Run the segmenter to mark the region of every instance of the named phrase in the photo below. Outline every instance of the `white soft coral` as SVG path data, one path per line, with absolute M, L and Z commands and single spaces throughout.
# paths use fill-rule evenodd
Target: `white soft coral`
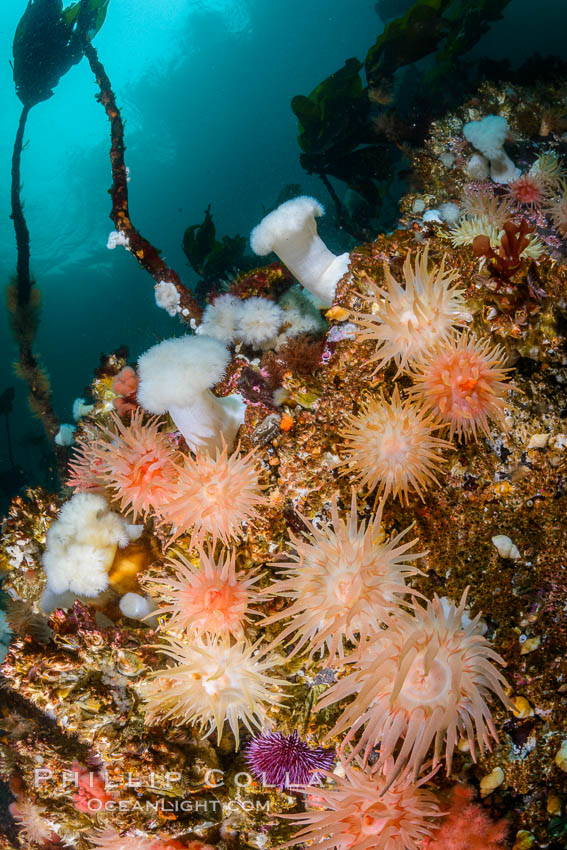
M 197 335 L 210 337 L 226 343 L 239 340 L 257 350 L 263 350 L 273 347 L 277 348 L 291 337 L 304 333 L 315 333 L 322 332 L 326 326 L 314 301 L 318 299 L 306 292 L 302 292 L 298 286 L 293 286 L 280 299 L 278 303 L 266 298 L 255 296 L 245 299 L 240 299 L 230 294 L 219 295 L 212 304 L 208 305 L 204 312 L 202 321 L 196 331 Z

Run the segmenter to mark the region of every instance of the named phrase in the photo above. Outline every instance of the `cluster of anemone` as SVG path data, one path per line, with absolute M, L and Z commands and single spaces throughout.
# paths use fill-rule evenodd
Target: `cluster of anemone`
M 229 358 L 221 343 L 204 335 L 162 342 L 141 357 L 136 377 L 139 406 L 130 411 L 129 425 L 115 415 L 92 442 L 82 444 L 72 466 L 70 484 L 93 500 L 105 494 L 129 519 L 150 519 L 169 545 L 186 534 L 186 549 L 172 556 L 150 586 L 159 599 L 153 617 L 159 620 L 159 651 L 168 661 L 139 686 L 148 724 L 196 725 L 204 736 L 216 735 L 217 745 L 228 725 L 238 750 L 242 728 L 255 735 L 245 755 L 255 777 L 282 789 L 301 785 L 314 809 L 291 817 L 302 828 L 289 845 L 305 840 L 327 848 L 418 850 L 432 833 L 441 814 L 435 795 L 424 787 L 423 766 L 444 764 L 449 775 L 458 741 L 465 740 L 473 758 L 491 747 L 497 735 L 489 707 L 494 696 L 509 707 L 500 659 L 484 636 L 478 619 L 465 616 L 466 594 L 459 604 L 442 599 L 424 600 L 411 585 L 421 556 L 407 529 L 387 537 L 382 523 L 384 502 L 391 496 L 407 504 L 413 492 L 424 500 L 426 488 L 439 482 L 443 453 L 454 436 L 466 439 L 489 433 L 490 421 L 502 422 L 507 388 L 502 352 L 465 332 L 464 294 L 455 275 L 442 264 L 430 269 L 427 249 L 403 263 L 404 284 L 396 281 L 387 265 L 371 311 L 353 315 L 362 342 L 376 344 L 369 361 L 377 372 L 391 364 L 414 383 L 404 399 L 397 382 L 389 400 L 382 394 L 368 398 L 344 430 L 346 472 L 381 500 L 372 518 L 360 521 L 355 490 L 344 519 L 336 496 L 331 500 L 328 522 L 316 523 L 302 516 L 303 534 L 290 533 L 288 552 L 277 564 L 281 573 L 271 586 L 259 592 L 257 571 L 237 567 L 237 552 L 222 548 L 242 539 L 264 503 L 253 452 L 241 454 L 235 438 L 243 417 L 241 400 L 214 396 L 212 388 L 224 374 Z M 334 750 L 302 741 L 295 729 L 291 735 L 269 731 L 270 709 L 282 702 L 284 682 L 276 677 L 274 648 L 323 656 L 341 674 L 319 699 L 317 710 L 338 705 L 341 712 L 324 742 L 341 735 L 339 769 L 333 775 Z M 318 294 L 326 302 L 332 301 L 337 281 L 348 268 L 348 256 L 334 257 L 319 240 L 313 219 L 323 211 L 310 198 L 268 216 L 252 240 L 257 254 L 277 250 L 300 277 L 324 286 Z M 90 837 L 98 848 L 157 848 L 161 842 L 105 830 Z M 283 627 L 267 647 L 249 636 L 254 625 Z M 288 604 L 256 623 L 260 598 Z M 160 416 L 168 412 L 184 440 L 174 438 Z M 313 263 L 306 269 L 298 250 L 307 245 Z
M 163 639 L 158 648 L 174 665 L 157 671 L 142 689 L 147 723 L 166 722 L 176 725 L 197 724 L 206 737 L 216 731 L 219 743 L 226 723 L 232 730 L 237 750 L 240 742 L 239 727 L 241 723 L 250 731 L 264 728 L 268 721 L 267 707 L 280 702 L 282 682 L 268 672 L 276 665 L 274 656 L 248 639 L 248 628 L 257 612 L 254 607 L 259 595 L 255 585 L 260 578 L 255 570 L 237 570 L 235 551 L 215 553 L 214 546 L 207 551 L 199 544 L 197 555 L 189 559 L 180 553 L 168 561 L 168 574 L 153 580 L 153 589 L 159 597 L 155 614 L 163 625 Z
M 426 489 L 439 481 L 443 450 L 450 448 L 453 437 L 471 440 L 490 433 L 490 422 L 502 424 L 508 383 L 501 349 L 477 338 L 462 328 L 466 321 L 461 291 L 454 276 L 440 266 L 429 271 L 427 251 L 404 263 L 404 285 L 397 282 L 387 268 L 384 288 L 374 292 L 372 310 L 352 316 L 360 330 L 359 341 L 376 344 L 368 362 L 379 370 L 393 364 L 396 384 L 389 399 L 382 392 L 367 398 L 343 430 L 345 472 L 382 500 L 372 521 L 359 523 L 354 490 L 349 516 L 340 518 L 336 498 L 332 501 L 329 522 L 317 525 L 302 516 L 305 529 L 301 537 L 291 533 L 291 555 L 280 567 L 283 574 L 266 592 L 289 603 L 263 621 L 266 626 L 285 621 L 272 646 L 289 644 L 291 655 L 303 651 L 325 654 L 340 675 L 320 697 L 315 709 L 341 711 L 325 741 L 338 739 L 342 768 L 328 787 L 304 787 L 313 808 L 303 814 L 290 816 L 301 828 L 287 847 L 299 840 L 336 848 L 389 848 L 393 850 L 416 850 L 432 833 L 441 814 L 435 796 L 424 787 L 423 771 L 444 764 L 449 775 L 458 742 L 465 741 L 473 759 L 490 748 L 497 737 L 490 706 L 494 698 L 509 708 L 506 682 L 499 668 L 504 663 L 484 635 L 479 615 L 471 621 L 465 612 L 466 592 L 459 604 L 444 599 L 422 600 L 409 583 L 417 573 L 415 541 L 401 542 L 407 530 L 387 541 L 382 525 L 382 508 L 389 495 L 407 503 L 412 492 L 424 499 Z M 414 384 L 403 399 L 397 379 L 403 372 Z
M 389 619 L 387 627 L 357 645 L 351 654 L 334 661 L 348 671 L 321 696 L 315 709 L 326 709 L 338 703 L 343 710 L 326 739 L 340 738 L 340 769 L 326 775 L 331 782 L 320 788 L 311 783 L 304 787 L 310 807 L 305 813 L 288 815 L 300 829 L 286 847 L 302 841 L 340 850 L 347 847 L 359 850 L 414 850 L 435 845 L 434 835 L 442 814 L 434 793 L 423 786 L 443 761 L 450 775 L 454 751 L 461 740 L 466 742 L 472 758 L 489 749 L 497 737 L 489 705 L 495 696 L 508 708 L 507 684 L 498 667 L 503 663 L 482 633 L 479 615 L 471 621 L 465 613 L 466 593 L 459 605 L 436 597 L 422 605 L 415 602 Z
M 453 247 L 470 246 L 478 235 L 488 236 L 493 249 L 499 247 L 504 222 L 512 220 L 516 222 L 524 217 L 540 229 L 541 238 L 533 234 L 521 254 L 529 259 L 539 259 L 546 249 L 544 242 L 554 243 L 548 232 L 554 229 L 564 238 L 567 233 L 567 194 L 566 173 L 562 160 L 552 150 L 540 154 L 526 171 L 518 174 L 503 186 L 490 181 L 465 185 L 461 202 L 464 214 L 459 222 L 450 229 L 449 234 Z
M 479 751 L 483 754 L 497 737 L 489 706 L 494 696 L 509 708 L 506 682 L 498 667 L 504 663 L 485 636 L 479 614 L 471 621 L 466 612 L 466 592 L 459 604 L 443 599 L 417 601 L 420 594 L 404 583 L 419 571 L 410 562 L 421 556 L 411 551 L 415 540 L 398 545 L 408 530 L 386 542 L 381 526 L 381 506 L 373 523 L 358 525 L 355 499 L 346 523 L 339 518 L 335 501 L 332 506 L 331 523 L 318 529 L 304 519 L 308 533 L 302 538 L 293 537 L 293 560 L 285 566 L 286 577 L 276 582 L 268 592 L 291 600 L 291 604 L 264 622 L 290 621 L 273 643 L 296 642 L 291 654 L 306 648 L 328 652 L 331 664 L 345 673 L 322 695 L 316 709 L 327 709 L 337 703 L 344 707 L 327 740 L 341 738 L 340 751 L 345 762 L 359 761 L 362 766 L 383 777 L 387 784 L 417 782 L 425 762 L 435 767 L 444 760 L 449 775 L 456 746 L 464 738 L 473 759 Z
M 214 544 L 219 537 L 226 543 L 242 535 L 243 524 L 255 518 L 258 506 L 263 502 L 253 453 L 228 455 L 226 444 L 212 453 L 197 450 L 195 456 L 184 454 L 176 448 L 171 434 L 166 433 L 163 422 L 153 417 L 144 423 L 143 411 L 136 410 L 128 426 L 112 413 L 110 428 L 100 427 L 100 437 L 90 442 L 80 442 L 71 459 L 68 484 L 77 492 L 103 492 L 118 504 L 122 512 L 134 521 L 140 516 L 144 518 L 152 517 L 159 526 L 169 529 L 170 541 L 190 531 L 193 545 L 200 545 L 209 534 Z
M 427 248 L 411 263 L 409 253 L 403 265 L 404 283 L 396 281 L 386 266 L 384 289 L 374 292 L 375 302 L 370 313 L 353 313 L 353 320 L 361 329 L 357 340 L 376 343 L 376 350 L 369 358 L 370 365 L 378 361 L 378 369 L 393 363 L 397 369 L 396 378 L 404 371 L 415 383 L 403 400 L 397 383 L 389 400 L 382 393 L 367 398 L 358 413 L 350 417 L 343 431 L 344 445 L 343 462 L 359 485 L 386 497 L 390 494 L 405 504 L 413 492 L 423 499 L 428 486 L 438 483 L 443 461 L 441 452 L 451 446 L 443 434 L 468 439 L 490 434 L 490 421 L 502 422 L 507 386 L 503 351 L 475 337 L 461 327 L 466 320 L 462 296 L 454 275 L 445 272 L 443 265 L 429 269 Z
M 215 397 L 211 388 L 223 376 L 229 357 L 223 344 L 207 337 L 185 337 L 160 343 L 140 358 L 137 375 L 139 406 L 129 412 L 125 422 L 112 412 L 108 427 L 99 426 L 95 439 L 81 441 L 72 461 L 69 483 L 77 492 L 73 499 L 86 498 L 112 503 L 129 519 L 150 519 L 167 546 L 185 534 L 186 554 L 180 553 L 170 559 L 161 577 L 154 580 L 153 591 L 158 597 L 151 617 L 165 632 L 160 648 L 174 665 L 158 673 L 143 690 L 147 722 L 197 723 L 207 735 L 216 730 L 219 740 L 226 723 L 232 730 L 238 747 L 240 722 L 248 729 L 265 726 L 267 706 L 279 701 L 279 682 L 265 671 L 273 666 L 273 659 L 249 640 L 248 629 L 255 614 L 256 584 L 260 578 L 255 570 L 236 570 L 236 552 L 218 550 L 217 543 L 228 544 L 243 537 L 264 501 L 259 483 L 254 451 L 244 455 L 234 443 L 237 429 L 242 420 L 242 399 Z M 191 452 L 182 448 L 183 442 L 157 414 L 169 413 Z
M 340 519 L 336 500 L 332 501 L 330 522 L 317 527 L 303 517 L 306 531 L 302 538 L 292 534 L 292 559 L 283 566 L 284 576 L 267 590 L 268 594 L 292 600 L 288 606 L 263 622 L 268 624 L 290 619 L 274 643 L 292 643 L 291 655 L 301 650 L 326 652 L 340 676 L 320 697 L 315 710 L 342 709 L 323 743 L 340 739 L 341 773 L 327 776 L 334 781 L 331 787 L 303 789 L 316 809 L 292 818 L 302 828 L 291 841 L 326 841 L 326 847 L 417 848 L 435 827 L 435 818 L 441 815 L 434 795 L 424 788 L 423 769 L 435 769 L 443 762 L 450 775 L 455 748 L 464 740 L 473 759 L 490 749 L 497 736 L 490 705 L 496 698 L 508 709 L 507 684 L 499 668 L 504 663 L 485 636 L 479 614 L 471 620 L 466 611 L 466 592 L 459 604 L 445 599 L 418 600 L 419 594 L 405 583 L 419 572 L 411 562 L 421 555 L 411 551 L 416 541 L 401 542 L 407 530 L 387 541 L 382 526 L 382 503 L 373 521 L 359 524 L 354 493 L 349 517 Z M 285 766 L 291 774 L 296 767 L 297 742 L 267 739 L 254 755 L 268 777 L 280 781 Z M 311 764 L 312 754 L 305 750 L 306 764 Z
M 196 723 L 208 734 L 216 730 L 219 740 L 226 722 L 233 731 L 238 748 L 240 721 L 248 728 L 265 726 L 267 705 L 277 702 L 279 682 L 266 673 L 274 661 L 247 640 L 246 630 L 255 612 L 252 603 L 258 594 L 255 587 L 258 577 L 255 571 L 236 571 L 235 552 L 215 553 L 215 544 L 220 540 L 226 544 L 243 535 L 243 525 L 255 518 L 258 505 L 263 502 L 253 455 L 228 454 L 226 445 L 212 454 L 198 450 L 194 456 L 179 451 L 158 419 L 144 421 L 142 410 L 136 410 L 127 425 L 112 415 L 112 429 L 101 427 L 99 438 L 80 447 L 73 465 L 70 482 L 78 490 L 88 490 L 73 497 L 107 502 L 100 493 L 91 495 L 92 487 L 105 492 L 131 518 L 151 516 L 158 527 L 165 528 L 166 539 L 170 542 L 189 532 L 189 547 L 196 555 L 178 555 L 169 561 L 167 574 L 153 583 L 159 597 L 151 618 L 160 620 L 168 632 L 160 649 L 177 665 L 159 673 L 144 690 L 147 723 L 164 719 L 177 724 Z

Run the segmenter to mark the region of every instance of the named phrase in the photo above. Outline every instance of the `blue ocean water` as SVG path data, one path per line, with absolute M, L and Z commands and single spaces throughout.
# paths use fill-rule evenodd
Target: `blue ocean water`
M 220 234 L 248 234 L 287 183 L 330 203 L 320 180 L 307 176 L 300 166 L 296 119 L 289 105 L 293 95 L 306 94 L 353 55 L 362 59 L 384 26 L 373 0 L 163 0 L 110 0 L 108 17 L 95 42 L 125 116 L 131 216 L 135 224 L 188 283 L 197 281 L 180 247 L 185 227 L 200 221 L 209 202 Z M 152 280 L 124 250 L 107 251 L 110 203 L 109 132 L 105 112 L 95 100 L 96 85 L 85 59 L 62 79 L 53 97 L 31 110 L 26 133 L 27 146 L 22 157 L 23 197 L 31 238 L 32 270 L 42 294 L 42 317 L 36 346 L 51 376 L 56 410 L 62 421 L 71 421 L 71 404 L 89 382 L 100 353 L 127 344 L 133 358 L 157 339 L 180 331 L 177 323 L 155 307 Z M 10 157 L 21 105 L 15 94 L 9 62 L 14 31 L 28 0 L 4 0 L 0 10 L 0 89 L 3 98 L 0 139 L 0 276 L 6 283 L 15 270 L 16 252 L 10 213 Z M 527 0 L 512 0 L 504 16 L 476 48 L 477 53 L 518 60 L 534 51 L 558 53 L 564 50 L 562 28 L 557 25 L 565 15 L 564 0 L 549 0 L 536 7 Z M 0 311 L 0 391 L 14 383 L 16 398 L 12 423 L 15 459 L 31 481 L 41 478 L 42 448 L 29 437 L 41 434 L 41 426 L 27 413 L 25 386 L 13 377 L 11 365 L 15 352 L 4 311 Z M 322 229 L 331 247 L 340 246 L 342 236 L 324 224 Z M 7 464 L 6 442 L 0 443 L 0 470 Z

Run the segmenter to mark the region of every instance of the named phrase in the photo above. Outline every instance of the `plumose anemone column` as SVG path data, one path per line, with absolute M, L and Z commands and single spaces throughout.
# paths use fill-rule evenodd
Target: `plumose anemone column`
M 496 115 L 488 115 L 479 121 L 470 121 L 464 125 L 463 134 L 470 144 L 488 160 L 490 169 L 490 177 L 494 182 L 503 184 L 512 182 L 520 176 L 520 171 L 511 160 L 503 147 L 509 133 L 508 123 L 504 116 Z
M 250 239 L 252 249 L 257 255 L 264 256 L 273 251 L 301 284 L 320 299 L 324 307 L 330 307 L 333 302 L 337 283 L 348 270 L 349 254 L 334 255 L 327 247 L 318 234 L 315 218 L 324 215 L 324 208 L 313 197 L 301 196 L 282 204 L 264 218 L 252 231 Z
M 215 397 L 210 388 L 222 378 L 231 357 L 222 342 L 203 336 L 186 336 L 166 340 L 152 347 L 138 359 L 138 401 L 149 413 L 160 414 L 168 412 L 192 451 L 203 450 L 213 454 L 225 444 L 228 450 L 232 448 L 240 425 L 244 422 L 245 404 L 239 395 L 235 394 L 222 398 Z

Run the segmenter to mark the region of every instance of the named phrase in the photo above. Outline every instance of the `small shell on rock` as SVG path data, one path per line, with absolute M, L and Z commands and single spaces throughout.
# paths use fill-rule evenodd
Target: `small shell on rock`
M 453 152 L 449 151 L 444 151 L 446 152 L 441 153 L 438 158 L 445 167 L 450 168 L 455 162 L 456 156 Z
M 148 598 L 132 592 L 129 592 L 120 598 L 119 606 L 121 613 L 130 619 L 143 620 L 155 609 L 154 603 Z
M 545 433 L 536 433 L 531 436 L 528 445 L 527 449 L 542 449 L 546 447 L 548 443 L 549 439 L 549 434 Z
M 254 445 L 264 446 L 265 445 L 278 435 L 279 431 L 280 416 L 277 414 L 269 414 L 257 425 L 252 434 L 251 441 Z
M 115 660 L 116 670 L 121 674 L 127 677 L 135 677 L 140 674 L 144 667 L 144 665 L 142 661 L 134 652 L 126 650 L 118 650 Z
M 91 714 L 98 714 L 101 708 L 101 702 L 92 697 L 89 697 L 83 700 L 79 700 L 76 704 L 78 706 L 85 712 Z
M 567 772 L 567 740 L 564 740 L 556 754 L 554 759 L 556 766 L 560 768 L 562 771 Z
M 266 834 L 258 832 L 259 833 L 248 833 L 247 840 L 250 845 L 258 850 L 265 850 L 268 844 L 269 838 Z
M 554 448 L 560 450 L 567 448 L 567 434 L 560 433 L 553 436 L 550 441 L 550 445 Z
M 338 305 L 334 305 L 325 313 L 325 317 L 329 320 L 337 321 L 339 322 L 343 321 L 349 317 L 350 313 L 348 310 Z
M 533 845 L 535 840 L 535 836 L 530 832 L 526 830 L 519 830 L 516 835 L 512 850 L 529 850 Z
M 333 326 L 327 334 L 327 342 L 338 342 L 345 339 L 356 339 L 356 326 L 349 322 Z
M 541 642 L 541 636 L 535 636 L 524 641 L 521 646 L 520 654 L 523 655 L 529 654 L 534 651 L 538 648 Z
M 500 767 L 496 767 L 491 773 L 483 777 L 480 782 L 480 793 L 482 798 L 483 798 L 489 795 L 501 785 L 504 781 L 505 776 L 504 772 Z
M 519 719 L 524 719 L 534 715 L 534 710 L 529 701 L 524 696 L 519 696 L 512 699 L 514 707 L 512 711 L 515 717 Z
M 547 813 L 553 816 L 557 816 L 561 814 L 562 808 L 561 798 L 554 792 L 550 791 L 548 795 L 546 805 Z
M 497 535 L 492 538 L 492 542 L 502 558 L 513 560 L 519 560 L 521 557 L 520 551 L 509 537 L 505 535 Z
M 430 209 L 424 213 L 423 218 L 423 222 L 427 223 L 432 222 L 442 223 L 441 216 L 439 210 L 435 209 Z

